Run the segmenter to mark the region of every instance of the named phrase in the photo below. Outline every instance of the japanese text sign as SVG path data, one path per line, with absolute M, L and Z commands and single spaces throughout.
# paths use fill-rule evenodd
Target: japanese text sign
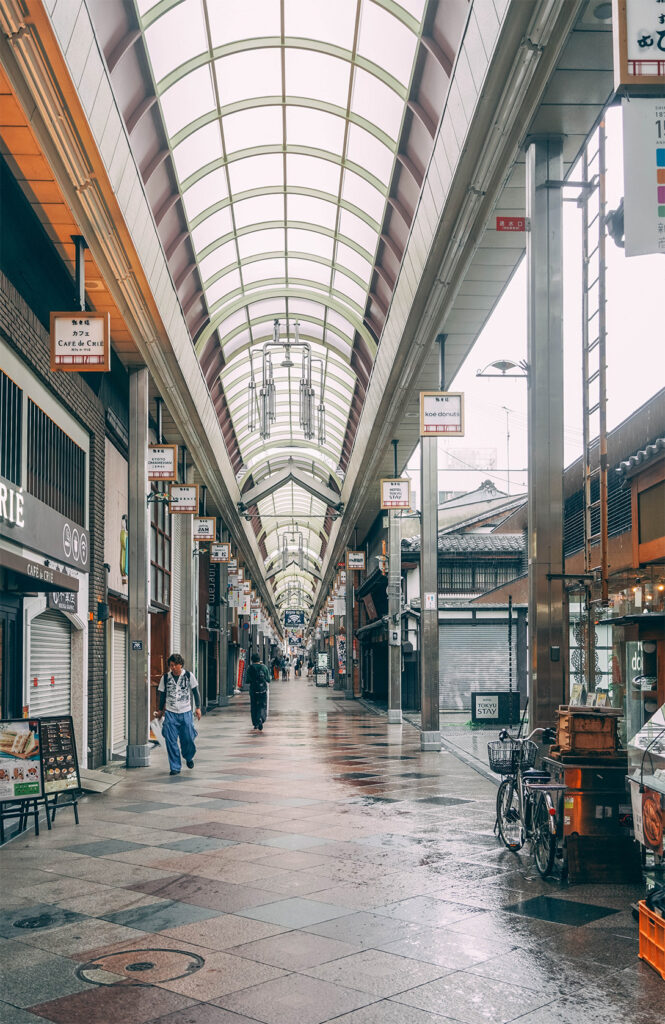
M 613 9 L 614 71 L 616 89 L 623 85 L 665 85 L 665 4 L 660 0 L 614 0 Z
M 500 232 L 524 232 L 526 227 L 526 221 L 525 217 L 511 216 L 496 216 L 496 230 Z
M 199 541 L 212 541 L 215 539 L 216 527 L 216 519 L 213 517 L 194 517 L 193 522 L 193 539 Z
M 305 616 L 304 611 L 298 610 L 288 610 L 284 612 L 284 625 L 287 627 L 295 627 L 304 626 L 305 622 Z
M 626 257 L 655 253 L 665 253 L 665 98 L 634 98 L 622 101 L 624 152 L 624 207 L 625 251 Z
M 51 312 L 50 317 L 50 336 L 51 352 L 50 367 L 52 371 L 105 372 L 110 371 L 110 314 L 99 314 L 85 313 L 80 312 Z
M 224 563 L 229 563 L 230 545 L 228 542 L 218 543 L 212 544 L 210 556 L 211 562 Z
M 403 508 L 408 509 L 410 506 L 410 479 L 381 479 L 381 509 Z
M 365 553 L 364 551 L 349 551 L 347 553 L 347 570 L 359 570 L 364 571 L 366 566 Z
M 169 481 L 176 481 L 178 474 L 177 469 L 178 445 L 150 445 L 148 451 L 148 481 L 158 480 Z
M 170 505 L 169 509 L 170 513 L 185 513 L 194 514 L 198 513 L 199 502 L 198 489 L 198 485 L 180 485 L 172 484 L 170 488 Z
M 420 430 L 421 436 L 464 436 L 464 418 L 463 397 L 461 393 L 432 392 L 420 392 Z

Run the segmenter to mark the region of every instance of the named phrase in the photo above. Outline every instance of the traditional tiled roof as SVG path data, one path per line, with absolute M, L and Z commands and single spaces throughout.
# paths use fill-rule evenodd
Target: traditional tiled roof
M 522 555 L 524 548 L 524 539 L 522 534 L 440 534 L 438 538 L 438 552 L 446 554 L 509 554 Z M 420 551 L 420 536 L 416 536 L 402 540 L 402 553 L 416 553 Z
M 665 453 L 665 437 L 659 437 L 651 444 L 633 454 L 626 460 L 622 461 L 616 469 L 617 474 L 624 476 L 632 475 L 637 470 L 643 468 L 643 466 Z

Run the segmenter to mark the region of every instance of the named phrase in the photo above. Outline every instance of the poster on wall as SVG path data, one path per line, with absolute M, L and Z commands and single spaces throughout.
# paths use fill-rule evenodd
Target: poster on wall
M 81 785 L 73 725 L 73 720 L 71 716 L 40 717 L 43 785 L 45 795 L 79 789 Z
M 39 721 L 35 719 L 0 720 L 0 801 L 16 801 L 33 799 L 42 795 L 41 762 L 41 749 L 39 733 Z

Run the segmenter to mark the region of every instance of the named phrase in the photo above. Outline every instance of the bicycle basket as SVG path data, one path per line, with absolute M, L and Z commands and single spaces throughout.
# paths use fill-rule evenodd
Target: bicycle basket
M 530 740 L 522 741 L 506 740 L 508 741 L 493 741 L 488 743 L 488 753 L 490 770 L 501 775 L 509 775 L 515 773 L 519 764 L 523 769 L 532 767 L 535 763 L 538 748 L 536 744 Z

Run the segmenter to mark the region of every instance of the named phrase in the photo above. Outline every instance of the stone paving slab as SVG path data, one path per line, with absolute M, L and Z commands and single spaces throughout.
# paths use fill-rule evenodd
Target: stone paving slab
M 80 827 L 63 812 L 52 831 L 17 838 L 0 851 L 4 898 L 0 918 L 0 956 L 9 979 L 0 1001 L 0 1024 L 157 1024 L 472 1024 L 648 1024 L 654 1024 L 654 1007 L 665 1004 L 665 982 L 637 959 L 637 933 L 629 907 L 640 891 L 633 886 L 565 886 L 539 877 L 528 854 L 510 855 L 493 836 L 495 784 L 450 753 L 421 753 L 418 731 L 408 724 L 393 726 L 357 702 L 337 700 L 301 679 L 273 686 L 270 717 L 262 734 L 251 732 L 247 696 L 206 716 L 194 771 L 170 778 L 164 751 L 154 751 L 150 768 L 124 772 L 111 790 L 82 800 Z M 478 754 L 487 738 L 476 733 L 472 746 Z

